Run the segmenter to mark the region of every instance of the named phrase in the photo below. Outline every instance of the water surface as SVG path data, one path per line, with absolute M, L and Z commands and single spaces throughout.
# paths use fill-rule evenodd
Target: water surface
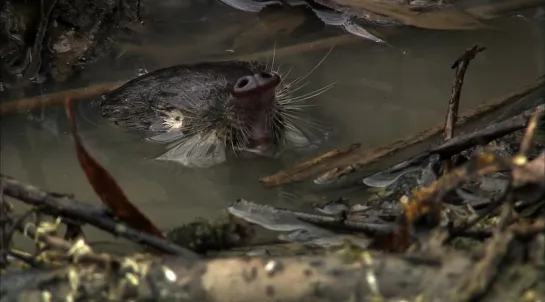
M 331 140 L 314 153 L 360 141 L 364 147 L 378 146 L 417 132 L 444 119 L 453 73 L 449 66 L 465 49 L 477 43 L 489 48 L 471 63 L 463 89 L 461 111 L 532 81 L 545 71 L 544 21 L 529 14 L 503 18 L 493 22 L 496 30 L 478 31 L 434 31 L 411 29 L 389 29 L 383 31 L 390 46 L 350 37 L 343 39 L 309 78 L 308 91 L 336 81 L 336 87 L 314 100 L 323 116 L 333 128 Z M 42 93 L 63 88 L 133 78 L 140 72 L 181 63 L 240 56 L 276 48 L 275 66 L 281 64 L 284 72 L 293 67 L 292 75 L 302 75 L 312 69 L 333 46 L 319 41 L 343 34 L 339 29 L 322 26 L 313 16 L 301 11 L 255 15 L 236 11 L 219 3 L 201 1 L 188 11 L 176 1 L 150 1 L 145 3 L 153 16 L 147 19 L 140 35 L 119 42 L 115 55 L 84 71 L 77 81 L 53 87 L 42 87 Z M 284 199 L 280 189 L 263 189 L 257 179 L 303 159 L 302 155 L 288 154 L 276 160 L 264 159 L 235 159 L 216 167 L 203 170 L 189 169 L 173 163 L 152 160 L 163 151 L 162 147 L 145 143 L 136 135 L 125 132 L 99 119 L 88 101 L 77 106 L 77 117 L 81 135 L 89 152 L 112 173 L 131 200 L 161 228 L 170 228 L 193 220 L 198 217 L 211 218 L 218 217 L 233 200 L 240 197 L 260 203 L 285 206 L 293 201 Z M 99 202 L 78 163 L 62 108 L 52 107 L 15 116 L 1 117 L 1 172 L 49 190 L 73 193 L 82 201 Z M 316 41 L 286 55 L 283 49 L 294 45 Z M 278 34 L 269 33 L 280 27 Z M 290 29 L 293 24 L 300 26 L 294 30 Z

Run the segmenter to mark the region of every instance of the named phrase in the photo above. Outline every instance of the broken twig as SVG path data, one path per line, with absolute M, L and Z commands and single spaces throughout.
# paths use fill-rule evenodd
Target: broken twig
M 451 69 L 455 69 L 455 78 L 452 85 L 451 95 L 448 106 L 446 119 L 445 123 L 444 138 L 445 142 L 454 136 L 454 130 L 457 123 L 460 99 L 465 73 L 470 62 L 474 58 L 476 54 L 485 50 L 487 48 L 476 45 L 464 51 L 466 52 L 452 64 Z M 446 158 L 444 162 L 444 171 L 447 172 L 451 167 L 450 158 Z

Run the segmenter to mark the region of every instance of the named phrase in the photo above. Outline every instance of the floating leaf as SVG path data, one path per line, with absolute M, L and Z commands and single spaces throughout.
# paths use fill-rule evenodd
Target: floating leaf
M 77 128 L 74 117 L 71 99 L 67 98 L 65 101 L 65 106 L 76 148 L 77 156 L 81 166 L 94 190 L 100 198 L 104 205 L 120 220 L 130 226 L 141 231 L 155 235 L 159 237 L 163 237 L 163 235 L 156 226 L 129 201 L 124 193 L 117 183 L 107 170 L 104 169 L 85 149 L 77 132 Z

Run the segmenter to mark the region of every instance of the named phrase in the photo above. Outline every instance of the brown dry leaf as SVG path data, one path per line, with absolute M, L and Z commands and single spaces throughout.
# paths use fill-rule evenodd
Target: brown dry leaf
M 135 229 L 161 237 L 164 237 L 157 227 L 129 201 L 124 193 L 117 183 L 107 170 L 102 167 L 85 149 L 77 132 L 77 128 L 74 117 L 71 98 L 65 99 L 65 106 L 76 148 L 77 156 L 81 166 L 94 190 L 99 196 L 104 205 L 120 220 Z

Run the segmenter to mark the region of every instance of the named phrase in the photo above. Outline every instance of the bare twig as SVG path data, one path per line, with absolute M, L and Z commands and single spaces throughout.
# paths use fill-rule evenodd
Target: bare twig
M 444 132 L 444 140 L 446 141 L 450 139 L 454 136 L 454 131 L 457 121 L 460 98 L 465 74 L 470 62 L 475 56 L 476 54 L 485 50 L 487 48 L 476 45 L 465 51 L 463 55 L 460 57 L 452 64 L 451 68 L 455 70 L 455 78 L 452 85 L 451 95 L 448 106 Z M 445 172 L 447 172 L 450 168 L 450 158 L 446 158 L 444 162 Z
M 33 206 L 42 206 L 49 215 L 67 217 L 87 223 L 108 232 L 145 245 L 167 253 L 180 255 L 189 259 L 195 259 L 199 256 L 193 252 L 164 239 L 138 231 L 113 219 L 104 208 L 81 202 L 71 198 L 57 194 L 49 193 L 32 186 L 24 184 L 12 178 L 1 174 L 1 180 L 3 184 L 4 192 L 7 196 L 14 198 Z
M 283 176 L 288 178 L 290 174 L 298 173 L 307 169 L 312 166 L 317 165 L 331 159 L 340 157 L 350 153 L 359 148 L 362 144 L 356 143 L 344 148 L 340 148 L 329 151 L 317 157 L 311 159 L 295 166 L 288 171 L 282 171 L 278 173 L 287 173 Z M 262 182 L 266 180 L 261 179 Z
M 100 264 L 109 264 L 113 259 L 107 255 L 100 255 L 92 252 L 91 248 L 81 239 L 71 243 L 59 237 L 51 235 L 41 231 L 39 227 L 32 225 L 20 225 L 17 229 L 33 240 L 45 243 L 47 247 L 62 251 L 66 253 L 66 256 L 74 257 L 77 262 L 85 262 L 87 261 Z
M 103 83 L 81 88 L 72 89 L 43 95 L 26 98 L 8 102 L 4 102 L 0 104 L 0 116 L 10 114 L 25 112 L 36 108 L 45 107 L 62 104 L 67 97 L 71 97 L 77 101 L 95 97 L 99 95 L 110 91 L 124 84 L 124 80 L 119 82 L 115 82 Z

